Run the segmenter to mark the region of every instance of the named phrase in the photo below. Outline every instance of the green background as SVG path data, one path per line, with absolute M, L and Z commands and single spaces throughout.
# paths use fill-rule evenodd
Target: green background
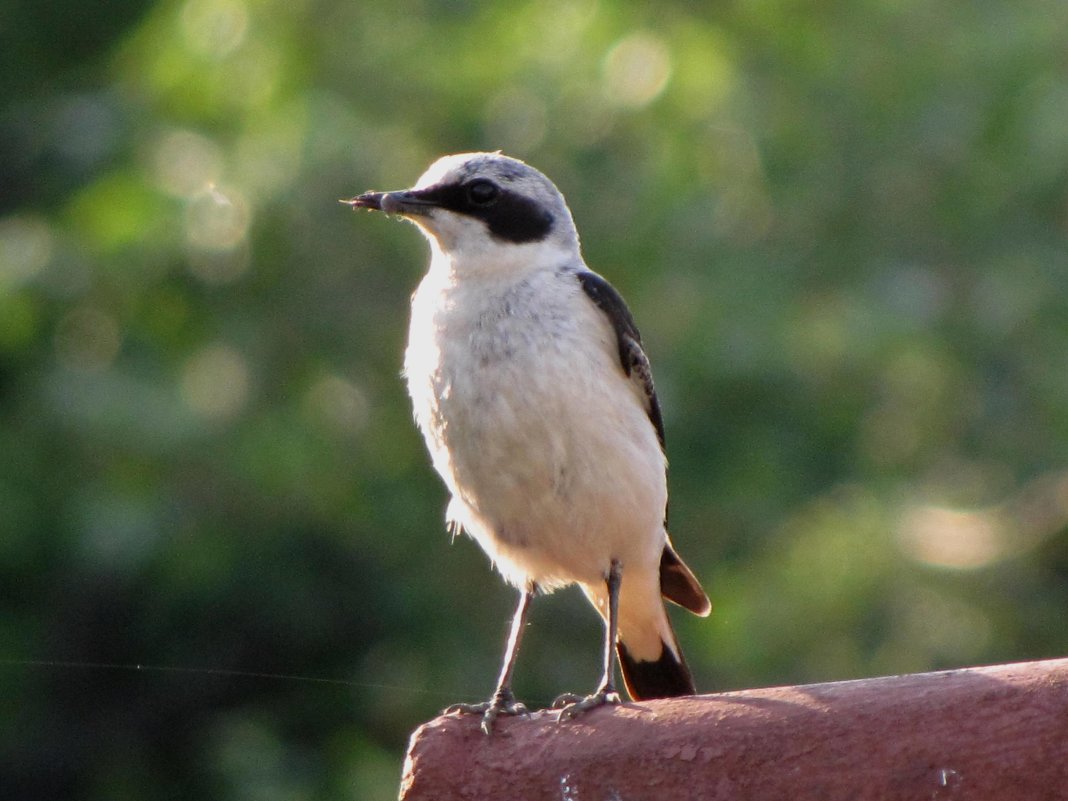
M 14 0 L 0 12 L 0 782 L 8 799 L 384 799 L 394 797 L 407 733 L 446 704 L 488 695 L 514 600 L 470 540 L 449 541 L 441 520 L 446 497 L 414 430 L 399 374 L 409 296 L 426 264 L 427 246 L 414 228 L 337 205 L 360 190 L 406 187 L 441 153 L 500 148 L 543 169 L 569 198 L 589 262 L 625 294 L 646 338 L 666 416 L 674 541 L 717 605 L 710 620 L 674 617 L 701 690 L 840 679 L 1068 653 L 1068 4 L 1051 0 L 631 2 L 327 2 L 323 0 L 123 0 L 94 4 Z M 538 601 L 516 677 L 519 696 L 538 706 L 564 690 L 589 691 L 597 681 L 600 623 L 575 590 Z

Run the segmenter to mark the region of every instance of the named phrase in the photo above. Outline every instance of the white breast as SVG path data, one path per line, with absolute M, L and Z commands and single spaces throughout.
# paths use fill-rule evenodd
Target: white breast
M 598 584 L 612 559 L 654 569 L 664 544 L 663 518 L 666 504 L 665 459 L 635 386 L 621 370 L 614 331 L 600 310 L 585 296 L 574 274 L 551 269 L 454 279 L 445 270 L 432 268 L 414 295 L 405 370 L 417 422 L 424 435 L 435 467 L 452 493 L 448 516 L 480 542 L 508 580 L 520 587 L 533 580 L 546 589 L 574 582 Z

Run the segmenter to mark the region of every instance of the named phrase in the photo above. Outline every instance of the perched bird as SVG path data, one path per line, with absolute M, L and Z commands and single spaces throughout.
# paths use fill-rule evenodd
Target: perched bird
M 667 495 L 663 423 L 648 360 L 630 312 L 618 292 L 584 264 L 572 215 L 561 193 L 545 175 L 521 161 L 496 153 L 468 153 L 441 157 L 406 191 L 365 193 L 343 203 L 405 217 L 416 224 L 429 239 L 432 255 L 428 271 L 414 294 L 404 372 L 416 419 L 435 467 L 451 494 L 446 520 L 474 538 L 520 594 L 496 691 L 484 704 L 450 706 L 451 711 L 480 713 L 487 735 L 498 715 L 525 712 L 512 694 L 511 681 L 529 604 L 535 593 L 577 583 L 605 621 L 604 672 L 600 685 L 590 697 L 563 695 L 554 705 L 565 719 L 601 705 L 620 702 L 615 685 L 616 654 L 629 695 L 636 700 L 694 694 L 694 684 L 663 605 L 662 596 L 704 617 L 712 606 L 697 580 L 673 549 L 665 527 Z

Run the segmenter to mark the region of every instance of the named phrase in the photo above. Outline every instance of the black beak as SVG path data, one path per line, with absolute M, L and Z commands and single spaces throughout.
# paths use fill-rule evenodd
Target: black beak
M 440 205 L 437 199 L 435 190 L 402 190 L 390 192 L 368 192 L 347 200 L 339 201 L 356 209 L 363 208 L 382 211 L 388 214 L 395 214 L 411 216 L 423 216 L 429 213 L 430 208 Z
M 351 206 L 353 209 L 364 208 L 374 210 L 382 210 L 381 200 L 386 193 L 374 192 L 368 192 L 349 199 L 343 199 L 338 202 Z

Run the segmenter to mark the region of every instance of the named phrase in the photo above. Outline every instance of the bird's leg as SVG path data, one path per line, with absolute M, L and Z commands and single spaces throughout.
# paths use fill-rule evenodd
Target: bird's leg
M 522 592 L 513 618 L 500 675 L 494 695 L 490 700 L 476 704 L 455 704 L 444 710 L 444 714 L 457 713 L 482 714 L 481 730 L 487 735 L 491 735 L 495 719 L 501 715 L 527 714 L 528 710 L 525 705 L 515 700 L 511 687 L 514 669 L 530 602 L 535 594 L 535 587 L 531 584 Z
M 606 633 L 604 652 L 604 672 L 599 688 L 591 695 L 583 697 L 565 693 L 554 701 L 553 708 L 560 709 L 559 720 L 571 719 L 589 710 L 605 705 L 618 704 L 621 700 L 615 686 L 615 675 L 616 643 L 618 632 L 618 599 L 621 581 L 622 568 L 618 560 L 613 559 L 606 580 L 608 595 L 608 611 L 605 629 Z

